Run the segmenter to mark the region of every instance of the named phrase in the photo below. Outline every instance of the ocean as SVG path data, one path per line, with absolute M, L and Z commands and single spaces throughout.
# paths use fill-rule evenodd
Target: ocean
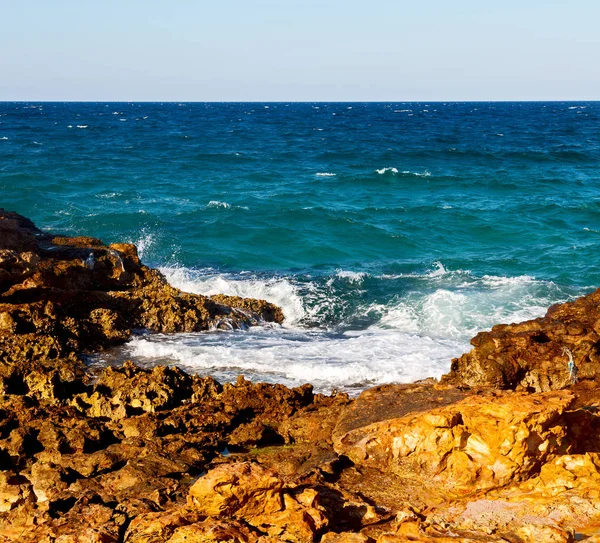
M 260 326 L 249 330 L 170 335 L 141 333 L 123 347 L 89 358 L 90 365 L 114 364 L 131 357 L 143 365 L 166 363 L 227 382 L 242 373 L 249 379 L 295 385 L 311 381 L 319 391 L 344 390 L 354 395 L 369 386 L 391 382 L 410 382 L 449 371 L 450 360 L 468 350 L 471 336 L 494 325 L 542 316 L 550 304 L 566 301 L 600 286 L 600 102 L 452 103 L 0 103 L 0 206 L 28 216 L 41 228 L 72 235 L 85 233 L 108 242 L 125 241 L 136 243 L 143 261 L 160 269 L 174 286 L 200 294 L 226 293 L 266 299 L 281 306 L 287 319 L 283 326 Z

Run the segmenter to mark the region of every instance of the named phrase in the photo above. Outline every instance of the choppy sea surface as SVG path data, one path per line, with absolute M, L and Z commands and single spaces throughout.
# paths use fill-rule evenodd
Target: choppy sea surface
M 500 322 L 514 322 L 543 315 L 549 305 L 586 293 L 600 284 L 600 103 L 0 103 L 0 205 L 28 216 L 44 229 L 137 243 L 144 262 L 160 268 L 172 284 L 190 292 L 206 294 L 224 293 L 263 298 L 282 306 L 286 319 L 285 325 L 181 335 L 141 334 L 123 347 L 92 359 L 97 366 L 131 357 L 144 364 L 169 363 L 226 381 L 242 373 L 251 379 L 294 385 L 310 381 L 320 390 L 342 389 L 354 393 L 374 384 L 411 381 L 447 372 L 452 358 L 467 351 L 471 336 Z

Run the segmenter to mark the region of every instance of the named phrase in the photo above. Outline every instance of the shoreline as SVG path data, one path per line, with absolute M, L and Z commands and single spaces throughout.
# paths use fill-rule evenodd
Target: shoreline
M 223 384 L 170 367 L 143 369 L 130 362 L 101 370 L 94 381 L 79 356 L 126 342 L 135 327 L 171 333 L 245 327 L 263 321 L 282 322 L 281 310 L 269 302 L 222 295 L 208 297 L 185 293 L 168 285 L 161 273 L 142 265 L 132 244 L 105 245 L 95 238 L 55 236 L 41 231 L 23 216 L 0 210 L 0 541 L 75 543 L 181 543 L 185 541 L 372 543 L 427 541 L 572 542 L 576 532 L 590 543 L 600 540 L 600 416 L 596 415 L 600 402 L 600 290 L 567 303 L 551 307 L 545 317 L 518 324 L 498 325 L 472 339 L 473 350 L 452 361 L 450 373 L 438 380 L 382 385 L 365 390 L 359 396 L 314 394 L 311 384 L 293 388 L 244 380 Z

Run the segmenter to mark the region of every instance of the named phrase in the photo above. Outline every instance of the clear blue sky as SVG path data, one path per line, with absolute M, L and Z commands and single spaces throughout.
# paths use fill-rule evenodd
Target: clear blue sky
M 0 0 L 2 27 L 0 38 L 0 100 L 170 100 L 181 101 L 358 100 L 501 100 L 600 99 L 600 0 L 319 0 Z

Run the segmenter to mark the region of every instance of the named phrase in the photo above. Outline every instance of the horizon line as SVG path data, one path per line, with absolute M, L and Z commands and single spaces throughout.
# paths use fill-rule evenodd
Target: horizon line
M 275 104 L 298 103 L 419 103 L 423 102 L 434 103 L 548 103 L 571 102 L 600 102 L 600 98 L 592 99 L 478 99 L 442 100 L 438 99 L 432 100 L 421 99 L 417 100 L 306 100 L 196 100 L 176 100 L 172 99 L 164 100 L 157 99 L 151 100 L 95 100 L 91 99 L 79 100 L 74 100 L 20 99 L 16 100 L 0 99 L 0 103 L 29 103 L 33 102 L 42 103 L 183 103 L 222 104 L 229 103 L 262 104 L 266 103 Z

